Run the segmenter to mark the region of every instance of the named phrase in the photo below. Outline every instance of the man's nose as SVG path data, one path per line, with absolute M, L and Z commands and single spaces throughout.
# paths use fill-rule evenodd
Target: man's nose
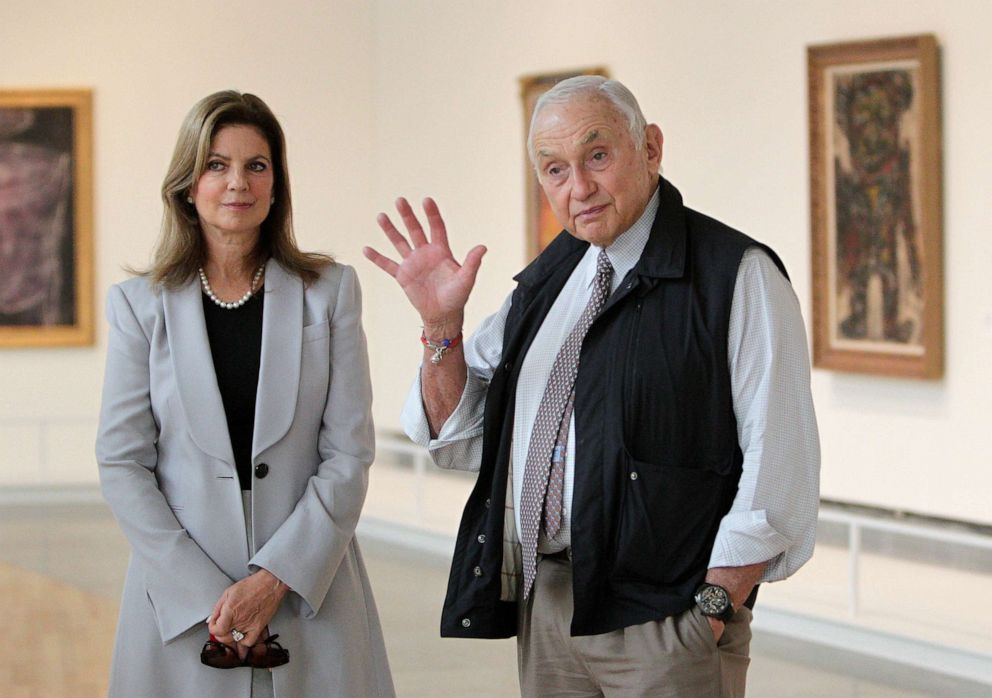
M 581 168 L 575 168 L 573 171 L 573 197 L 579 200 L 584 200 L 596 192 L 596 186 L 594 180 Z

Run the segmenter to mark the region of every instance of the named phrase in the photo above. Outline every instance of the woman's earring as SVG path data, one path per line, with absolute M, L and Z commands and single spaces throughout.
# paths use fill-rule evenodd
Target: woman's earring
M 194 202 L 193 198 L 191 196 L 187 196 L 186 199 L 188 204 L 193 204 Z
M 270 205 L 273 205 L 275 202 L 275 198 L 273 195 L 270 200 Z

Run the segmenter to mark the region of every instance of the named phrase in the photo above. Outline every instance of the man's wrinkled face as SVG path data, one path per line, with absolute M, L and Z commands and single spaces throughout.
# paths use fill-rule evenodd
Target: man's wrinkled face
M 645 128 L 645 144 L 638 148 L 630 133 L 625 117 L 606 98 L 590 95 L 581 95 L 564 104 L 552 104 L 543 108 L 535 121 L 532 141 L 538 179 L 558 220 L 573 236 L 597 246 L 607 247 L 641 216 L 656 186 L 662 153 L 662 133 L 654 123 Z

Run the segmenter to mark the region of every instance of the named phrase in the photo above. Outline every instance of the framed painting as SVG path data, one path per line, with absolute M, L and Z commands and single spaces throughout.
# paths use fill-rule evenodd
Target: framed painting
M 561 231 L 562 227 L 557 220 L 538 181 L 526 150 L 525 142 L 525 187 L 527 230 L 527 250 L 528 260 L 534 259 Z M 523 108 L 525 140 L 529 131 L 531 118 L 537 99 L 559 81 L 580 75 L 596 75 L 609 77 L 607 70 L 601 66 L 588 69 L 557 73 L 531 75 L 520 78 L 520 85 Z
M 92 96 L 89 90 L 0 90 L 0 347 L 61 346 L 85 345 L 93 343 L 92 200 Z
M 821 368 L 919 378 L 939 378 L 943 372 L 942 188 L 939 65 L 938 46 L 933 34 L 808 47 L 814 365 Z

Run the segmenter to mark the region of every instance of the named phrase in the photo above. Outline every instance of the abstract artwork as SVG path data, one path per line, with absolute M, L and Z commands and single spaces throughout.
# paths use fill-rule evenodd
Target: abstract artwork
M 941 194 L 938 53 L 933 35 L 809 47 L 808 51 L 813 279 L 814 364 L 822 368 L 927 378 L 941 376 L 943 347 L 942 306 Z
M 91 93 L 78 90 L 0 90 L 0 347 L 85 345 L 93 342 L 92 287 L 92 211 Z

